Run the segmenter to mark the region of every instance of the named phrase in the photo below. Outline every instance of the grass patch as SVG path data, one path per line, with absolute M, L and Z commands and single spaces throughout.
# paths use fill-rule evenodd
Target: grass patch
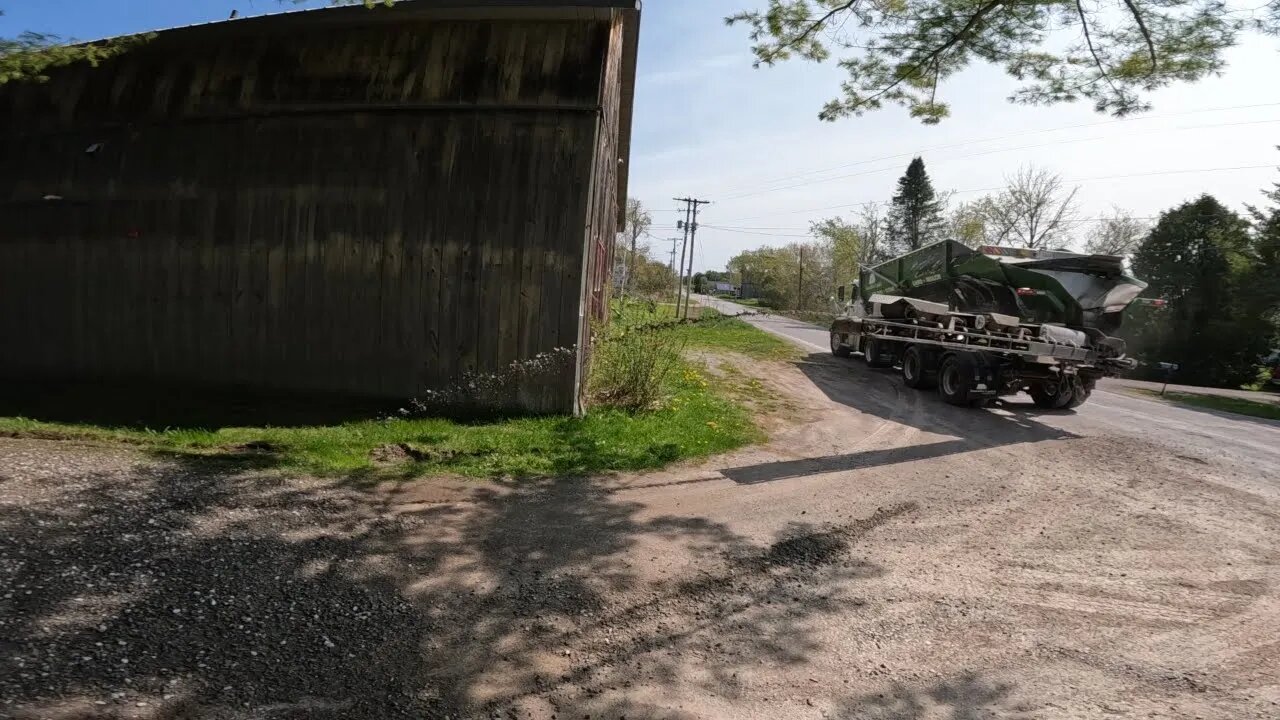
M 1151 398 L 1160 399 L 1196 407 L 1273 420 L 1280 420 L 1280 404 L 1249 400 L 1242 398 L 1173 392 L 1166 392 L 1163 396 L 1157 391 L 1133 388 L 1133 392 Z
M 0 433 L 14 436 L 124 443 L 164 453 L 246 456 L 260 466 L 264 453 L 274 466 L 323 475 L 418 475 L 432 473 L 451 473 L 475 477 L 570 475 L 658 467 L 670 462 L 725 451 L 759 439 L 759 433 L 743 408 L 721 397 L 695 367 L 684 367 L 668 381 L 669 396 L 660 409 L 640 414 L 611 409 L 595 410 L 583 418 L 553 417 L 508 419 L 482 423 L 461 423 L 444 419 L 395 419 L 362 421 L 330 426 L 283 428 L 261 427 L 232 427 L 213 430 L 143 430 L 45 422 L 23 418 L 0 418 Z M 370 456 L 387 446 L 405 446 L 412 461 L 392 468 L 377 468 Z
M 737 318 L 726 316 L 711 308 L 690 306 L 689 319 L 697 321 L 676 324 L 673 306 L 658 304 L 651 306 L 641 303 L 629 303 L 625 308 L 615 309 L 615 324 L 631 329 L 661 328 L 652 331 L 667 333 L 672 339 L 683 343 L 689 349 L 725 350 L 763 359 L 792 360 L 803 354 L 795 345 L 755 327 Z
M 672 332 L 687 343 L 687 347 L 715 350 L 726 350 L 761 359 L 789 360 L 798 358 L 803 354 L 797 346 L 774 335 L 765 332 L 737 318 L 723 316 L 709 309 L 701 322 L 676 327 Z
M 44 419 L 16 416 L 0 417 L 0 435 L 129 444 L 160 454 L 192 459 L 242 460 L 255 467 L 278 467 L 315 474 L 375 479 L 447 473 L 475 477 L 536 477 L 650 469 L 676 461 L 724 452 L 764 438 L 737 395 L 723 382 L 711 380 L 704 367 L 682 358 L 663 380 L 660 392 L 648 411 L 632 412 L 599 406 L 583 417 L 538 417 L 465 422 L 436 418 L 399 418 L 340 421 L 282 427 L 192 425 L 160 429 L 163 415 L 151 413 L 146 424 L 129 421 L 68 422 L 65 415 Z M 674 325 L 674 306 L 634 304 L 617 320 L 642 333 L 660 333 L 664 341 L 698 349 L 728 350 L 760 358 L 791 358 L 799 352 L 791 345 L 736 319 L 719 316 L 710 310 L 700 322 Z M 72 397 L 77 407 L 94 407 L 95 398 L 88 394 Z

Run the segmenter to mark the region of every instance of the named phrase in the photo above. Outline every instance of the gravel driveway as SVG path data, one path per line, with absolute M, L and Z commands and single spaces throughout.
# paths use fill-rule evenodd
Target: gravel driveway
M 1280 493 L 1261 444 L 1248 456 L 1089 431 L 1069 414 L 1042 417 L 1015 405 L 977 413 L 943 405 L 855 364 L 815 355 L 795 366 L 744 361 L 738 369 L 766 382 L 781 409 L 761 416 L 774 440 L 709 462 L 623 477 L 482 483 L 435 480 L 367 487 L 69 443 L 0 439 L 0 717 L 27 718 L 915 718 L 1280 718 Z

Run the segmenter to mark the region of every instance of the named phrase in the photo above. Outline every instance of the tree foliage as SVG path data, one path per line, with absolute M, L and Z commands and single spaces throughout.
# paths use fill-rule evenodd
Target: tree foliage
M 11 37 L 0 36 L 0 85 L 17 81 L 47 82 L 50 70 L 80 62 L 87 62 L 94 66 L 106 60 L 128 51 L 154 37 L 154 33 L 136 34 L 89 43 L 81 43 L 52 34 L 34 31 L 25 31 Z M 353 5 L 362 4 L 370 8 L 378 6 L 391 7 L 397 0 L 330 0 L 330 5 Z M 283 3 L 300 4 L 307 0 L 279 0 Z
M 1049 104 L 1084 99 L 1092 102 L 1097 111 L 1122 116 L 1149 109 L 1149 92 L 1177 82 L 1190 82 L 1223 70 L 1225 53 L 1245 31 L 1280 32 L 1280 0 L 1273 0 L 1252 12 L 1232 10 L 1219 0 L 787 0 L 759 0 L 765 7 L 736 13 L 725 21 L 747 26 L 757 66 L 798 58 L 821 62 L 834 59 L 847 74 L 839 96 L 826 104 L 819 117 L 832 120 L 882 108 L 886 104 L 901 105 L 924 123 L 937 123 L 949 114 L 949 105 L 939 96 L 942 83 L 977 60 L 998 65 L 1022 84 L 1009 100 L 1029 104 Z
M 619 278 L 623 295 L 632 291 L 633 270 L 639 260 L 638 245 L 640 238 L 648 236 L 652 223 L 652 216 L 644 207 L 641 201 L 635 198 L 628 198 L 626 202 L 623 227 L 614 254 L 616 267 L 614 272 Z
M 811 223 L 811 234 L 827 247 L 827 253 L 830 257 L 832 266 L 830 272 L 837 284 L 856 279 L 863 261 L 863 238 L 856 224 L 841 217 L 834 217 Z
M 736 281 L 747 288 L 768 305 L 781 310 L 826 310 L 836 284 L 829 249 L 823 242 L 794 243 L 781 247 L 766 247 L 741 253 L 729 261 L 728 268 Z
M 890 251 L 895 254 L 911 251 L 944 238 L 943 204 L 935 190 L 925 168 L 922 158 L 916 157 L 910 162 L 904 175 L 898 180 L 897 189 L 891 200 L 886 222 L 886 243 Z
M 1147 316 L 1146 321 L 1128 329 L 1133 350 L 1148 360 L 1179 363 L 1179 381 L 1199 385 L 1236 386 L 1254 379 L 1259 358 L 1268 348 L 1271 332 L 1266 320 L 1254 313 L 1246 282 L 1259 270 L 1255 242 L 1247 222 L 1207 194 L 1163 214 L 1132 259 L 1134 275 L 1149 282 L 1148 294 L 1167 299 L 1167 310 Z
M 948 215 L 946 221 L 946 232 L 948 239 L 952 239 L 973 247 L 988 243 L 987 232 L 987 218 L 985 200 L 958 204 Z
M 47 81 L 49 70 L 79 62 L 87 62 L 95 66 L 105 60 L 120 54 L 149 39 L 152 35 L 136 35 L 92 43 L 76 44 L 55 35 L 30 31 L 25 31 L 13 37 L 0 37 L 0 85 L 18 81 Z

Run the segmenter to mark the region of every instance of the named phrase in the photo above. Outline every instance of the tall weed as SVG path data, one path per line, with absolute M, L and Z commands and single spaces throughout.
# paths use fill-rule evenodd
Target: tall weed
M 649 410 L 655 407 L 662 396 L 664 384 L 671 373 L 680 363 L 686 342 L 668 332 L 650 330 L 612 325 L 598 334 L 591 358 L 590 395 L 593 404 L 633 411 Z

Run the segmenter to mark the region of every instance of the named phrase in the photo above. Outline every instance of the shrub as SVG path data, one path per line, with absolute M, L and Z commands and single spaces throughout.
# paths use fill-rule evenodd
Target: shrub
M 664 384 L 670 374 L 680 363 L 685 343 L 667 332 L 613 326 L 600 333 L 592 353 L 590 373 L 590 395 L 593 403 L 633 411 L 652 409 L 661 397 Z

